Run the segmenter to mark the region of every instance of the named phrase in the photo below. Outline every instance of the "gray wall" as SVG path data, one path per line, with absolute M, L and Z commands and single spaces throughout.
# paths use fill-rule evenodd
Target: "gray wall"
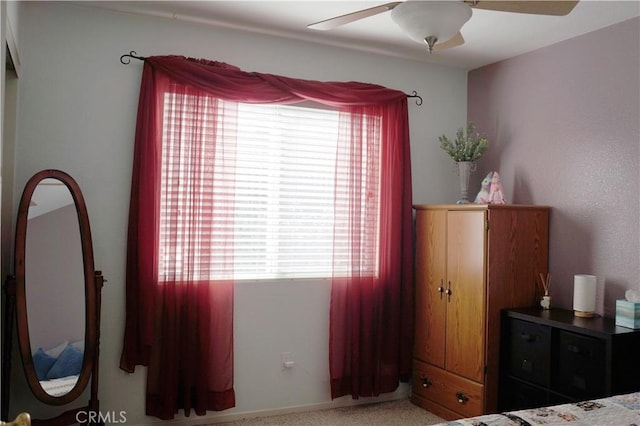
M 30 176 L 44 168 L 63 169 L 75 178 L 83 192 L 91 221 L 96 267 L 102 270 L 107 280 L 103 292 L 100 398 L 103 410 L 126 411 L 128 425 L 157 422 L 144 414 L 145 371 L 141 367 L 131 376 L 118 370 L 124 323 L 126 230 L 136 111 L 142 64 L 136 61 L 127 66 L 120 64 L 119 57 L 133 49 L 141 55 L 177 54 L 228 62 L 244 69 L 309 79 L 372 82 L 411 93 L 414 89 L 425 98 L 422 107 L 409 102 L 415 203 L 451 203 L 458 198 L 457 178 L 446 155 L 438 147 L 437 137 L 442 133 L 452 133 L 466 121 L 467 77 L 465 71 L 302 42 L 156 18 L 117 13 L 61 2 L 21 2 L 20 45 L 22 64 L 18 95 L 18 139 L 16 149 L 16 188 L 22 188 Z M 233 414 L 352 404 L 350 397 L 330 401 L 328 363 L 329 281 L 324 281 L 238 282 L 235 294 L 235 385 L 238 407 L 225 412 L 209 414 L 211 419 Z M 281 368 L 280 352 L 291 352 L 297 367 L 286 371 Z M 28 409 L 35 414 L 39 409 L 24 398 L 12 406 L 12 411 Z M 404 385 L 393 398 L 406 395 L 408 388 Z M 189 420 L 203 420 L 193 416 Z

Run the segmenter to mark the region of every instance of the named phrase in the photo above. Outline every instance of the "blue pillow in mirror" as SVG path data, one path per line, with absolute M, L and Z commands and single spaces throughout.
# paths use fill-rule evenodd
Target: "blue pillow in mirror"
M 72 345 L 68 345 L 60 355 L 53 365 L 46 374 L 46 379 L 52 379 L 80 374 L 84 356 L 82 351 Z
M 38 348 L 36 352 L 32 355 L 33 362 L 38 380 L 45 380 L 47 374 L 56 361 L 56 358 L 53 357 L 45 353 L 45 352 L 42 348 Z
M 54 347 L 44 351 L 46 354 L 54 358 L 56 360 L 69 343 L 67 340 L 65 340 Z

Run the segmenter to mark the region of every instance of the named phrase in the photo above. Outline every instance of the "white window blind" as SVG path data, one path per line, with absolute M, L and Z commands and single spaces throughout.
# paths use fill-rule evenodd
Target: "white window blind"
M 165 97 L 159 269 L 160 282 L 181 275 L 185 269 L 186 256 L 196 272 L 190 279 L 237 279 L 309 278 L 330 277 L 334 271 L 334 191 L 336 178 L 347 180 L 347 176 L 336 176 L 336 157 L 338 134 L 338 112 L 319 108 L 278 105 L 236 104 L 213 98 L 199 98 L 185 104 L 183 94 L 180 107 L 175 101 L 175 94 L 168 93 Z M 203 212 L 183 205 L 184 196 L 175 196 L 178 192 L 191 190 L 190 179 L 198 180 L 214 179 L 212 184 L 196 185 L 202 188 L 201 192 L 185 198 L 200 197 L 205 209 L 211 207 L 212 211 Z M 185 168 L 185 152 L 196 152 L 207 165 L 203 173 L 194 175 L 176 170 Z M 215 155 L 200 153 L 184 142 L 185 136 L 191 137 L 194 144 L 216 144 Z M 183 224 L 201 226 L 203 231 L 189 241 L 184 239 Z M 362 207 L 378 204 L 377 187 L 362 196 Z M 229 121 L 220 116 L 228 108 L 237 108 L 237 121 Z M 229 217 L 228 221 L 215 219 L 210 224 L 199 224 L 200 218 L 209 214 L 217 218 Z M 232 272 L 225 267 L 225 256 L 232 256 Z M 190 117 L 206 118 L 197 124 L 190 123 Z M 377 266 L 369 261 L 368 268 L 373 275 Z M 362 220 L 372 220 L 370 211 Z M 371 155 L 369 159 L 363 167 L 371 167 Z

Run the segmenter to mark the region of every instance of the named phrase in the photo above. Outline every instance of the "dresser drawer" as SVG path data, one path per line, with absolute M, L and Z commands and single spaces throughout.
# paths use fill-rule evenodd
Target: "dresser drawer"
M 543 392 L 547 395 L 549 405 L 592 399 L 640 390 L 640 363 L 637 358 L 640 351 L 640 331 L 617 326 L 614 318 L 603 316 L 591 318 L 578 318 L 572 310 L 553 308 L 545 310 L 536 307 L 508 309 L 504 311 L 501 335 L 501 379 L 499 389 L 500 411 L 509 411 L 543 401 Z M 531 359 L 536 349 L 533 341 L 528 346 L 535 348 L 529 355 L 522 347 L 527 345 L 515 343 L 518 334 L 535 334 L 535 330 L 525 323 L 539 326 L 550 330 L 532 340 L 550 340 L 546 355 L 548 365 L 541 370 L 549 370 L 548 380 L 530 380 L 525 377 L 535 378 L 536 362 L 530 368 L 520 368 L 520 362 Z M 513 348 L 521 350 L 515 357 L 511 355 Z
M 483 385 L 414 359 L 414 368 L 413 393 L 418 396 L 435 402 L 450 410 L 457 412 L 463 417 L 468 417 L 477 416 L 483 414 L 483 393 L 484 389 Z
M 512 375 L 531 382 L 544 386 L 548 386 L 550 367 L 549 362 L 550 340 L 550 331 L 549 327 L 522 320 L 511 319 L 509 323 L 509 343 L 510 347 L 509 364 L 509 371 Z
M 505 383 L 504 396 L 506 400 L 501 403 L 505 405 L 500 407 L 500 411 L 527 409 L 537 407 L 541 407 L 549 405 L 549 398 L 548 393 L 544 388 L 536 387 L 516 379 L 511 378 Z
M 605 392 L 605 345 L 602 340 L 561 330 L 557 335 L 558 343 L 557 363 L 555 367 L 557 374 L 554 374 L 554 382 L 557 377 L 557 382 L 553 386 L 561 392 L 580 398 L 586 398 L 602 396 Z

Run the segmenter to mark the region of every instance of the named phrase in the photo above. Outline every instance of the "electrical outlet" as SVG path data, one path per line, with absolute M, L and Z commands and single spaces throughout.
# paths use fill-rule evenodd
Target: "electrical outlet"
M 281 355 L 282 368 L 285 369 L 293 368 L 295 364 L 295 361 L 293 361 L 292 354 L 291 352 L 282 352 Z

